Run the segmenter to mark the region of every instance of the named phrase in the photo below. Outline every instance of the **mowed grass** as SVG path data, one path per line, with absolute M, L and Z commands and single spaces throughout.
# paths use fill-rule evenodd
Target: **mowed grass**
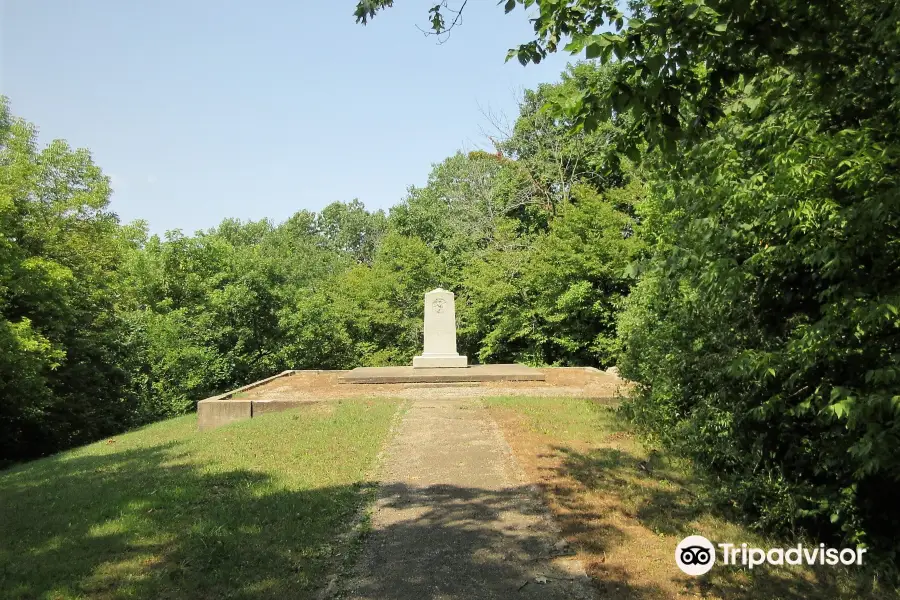
M 361 504 L 371 496 L 366 476 L 387 434 L 398 402 L 383 399 L 338 401 L 260 417 L 199 434 L 195 415 L 172 419 L 84 447 L 0 472 L 0 598 L 191 598 L 311 598 L 332 565 L 341 562 L 339 536 L 348 530 Z
M 703 481 L 687 462 L 678 460 L 660 449 L 646 446 L 618 416 L 614 408 L 580 398 L 488 398 L 486 402 L 532 480 L 537 482 L 568 539 L 579 549 L 579 555 L 603 598 L 641 600 L 677 598 L 767 599 L 800 598 L 900 598 L 896 591 L 877 584 L 871 572 L 856 566 L 763 566 L 750 569 L 716 564 L 708 574 L 697 578 L 684 575 L 674 563 L 674 550 L 683 537 L 697 533 L 716 543 L 746 543 L 757 548 L 796 547 L 798 542 L 765 538 L 741 525 L 740 513 L 719 511 L 710 499 Z

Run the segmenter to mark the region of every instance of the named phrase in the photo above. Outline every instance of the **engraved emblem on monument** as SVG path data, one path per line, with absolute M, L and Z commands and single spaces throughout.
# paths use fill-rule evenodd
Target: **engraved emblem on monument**
M 445 301 L 439 298 L 432 302 L 432 308 L 435 313 L 443 313 L 445 306 Z

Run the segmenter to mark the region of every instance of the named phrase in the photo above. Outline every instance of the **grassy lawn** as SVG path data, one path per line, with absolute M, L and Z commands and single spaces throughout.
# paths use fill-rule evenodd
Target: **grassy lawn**
M 0 598 L 311 598 L 332 564 L 340 560 L 338 538 L 368 495 L 366 475 L 388 431 L 397 401 L 341 400 L 261 417 L 198 434 L 195 415 L 172 419 L 78 449 L 0 472 Z
M 674 562 L 675 547 L 685 536 L 699 533 L 715 543 L 730 542 L 764 548 L 796 546 L 788 541 L 765 539 L 741 526 L 735 517 L 715 510 L 704 492 L 704 485 L 688 465 L 644 444 L 618 419 L 614 409 L 581 399 L 500 398 L 485 400 L 530 478 L 538 483 L 551 510 L 555 513 L 568 540 L 577 548 L 586 569 L 606 599 L 728 598 L 764 599 L 797 598 L 898 598 L 896 591 L 873 589 L 872 576 L 855 567 L 761 566 L 750 570 L 717 564 L 707 575 L 695 578 L 682 574 Z

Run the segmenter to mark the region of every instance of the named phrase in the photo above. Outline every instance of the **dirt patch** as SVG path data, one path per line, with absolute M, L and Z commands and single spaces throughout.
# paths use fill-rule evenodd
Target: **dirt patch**
M 540 489 L 545 502 L 554 514 L 565 538 L 578 552 L 578 556 L 603 597 L 619 600 L 642 598 L 697 598 L 697 591 L 686 589 L 689 579 L 674 575 L 670 553 L 657 551 L 660 545 L 658 536 L 634 520 L 632 510 L 617 494 L 597 495 L 568 474 L 565 465 L 566 456 L 579 452 L 586 453 L 591 450 L 590 443 L 568 442 L 565 449 L 560 448 L 551 437 L 531 430 L 514 410 L 493 407 L 492 412 L 530 481 Z M 609 447 L 614 449 L 629 440 L 619 433 L 615 439 L 608 439 Z
M 543 381 L 465 383 L 457 384 L 349 384 L 339 382 L 339 377 L 347 371 L 300 371 L 236 395 L 234 399 L 312 401 L 356 397 L 389 397 L 409 399 L 455 399 L 492 396 L 511 396 L 574 397 L 612 399 L 624 393 L 627 384 L 617 377 L 602 372 L 580 368 L 541 368 L 547 379 Z
M 762 538 L 716 510 L 705 497 L 698 479 L 684 464 L 660 451 L 646 448 L 633 434 L 617 427 L 613 413 L 600 408 L 595 419 L 573 409 L 572 401 L 532 405 L 514 399 L 506 405 L 494 403 L 489 408 L 528 478 L 539 490 L 584 567 L 603 597 L 617 600 L 708 599 L 847 599 L 896 597 L 871 593 L 871 581 L 854 580 L 853 573 L 825 566 L 768 566 L 753 570 L 717 565 L 709 574 L 697 578 L 684 575 L 674 564 L 674 549 L 679 541 L 690 534 L 703 535 L 715 543 L 730 541 L 758 547 L 784 547 L 798 543 Z

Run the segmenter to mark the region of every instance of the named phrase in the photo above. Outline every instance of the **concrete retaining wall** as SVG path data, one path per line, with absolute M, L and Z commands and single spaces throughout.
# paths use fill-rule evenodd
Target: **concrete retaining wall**
M 237 420 L 250 419 L 252 415 L 252 404 L 250 400 L 216 399 L 207 399 L 198 403 L 198 428 L 202 431 L 215 428 Z
M 255 417 L 264 414 L 283 411 L 303 406 L 308 406 L 317 402 L 306 400 L 307 401 L 274 400 L 258 399 L 252 401 L 252 416 Z
M 243 392 L 265 384 L 278 378 L 292 375 L 298 371 L 288 370 L 271 377 L 258 381 L 220 395 L 208 398 L 200 401 L 197 408 L 198 420 L 198 428 L 202 431 L 212 429 L 238 420 L 251 419 L 254 413 L 253 406 L 254 402 L 249 399 L 235 399 L 234 396 Z

